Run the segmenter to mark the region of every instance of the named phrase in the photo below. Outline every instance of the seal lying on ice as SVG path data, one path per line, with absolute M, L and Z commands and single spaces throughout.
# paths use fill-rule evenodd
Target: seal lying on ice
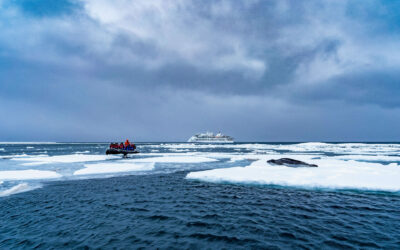
M 317 165 L 313 164 L 308 164 L 308 163 L 293 159 L 287 158 L 282 158 L 277 160 L 273 159 L 267 161 L 268 163 L 276 165 L 283 165 L 289 167 L 318 167 Z

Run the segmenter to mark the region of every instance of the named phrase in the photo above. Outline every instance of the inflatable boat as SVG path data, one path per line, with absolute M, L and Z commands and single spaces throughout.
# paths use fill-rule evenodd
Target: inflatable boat
M 139 153 L 138 151 L 134 149 L 132 150 L 124 149 L 120 149 L 110 148 L 106 150 L 106 155 L 113 154 L 123 154 L 125 156 L 129 154 L 135 154 Z

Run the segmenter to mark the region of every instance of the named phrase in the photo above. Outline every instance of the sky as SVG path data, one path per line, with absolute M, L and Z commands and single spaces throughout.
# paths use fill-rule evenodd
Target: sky
M 135 141 L 185 141 L 195 133 L 207 131 L 222 132 L 242 141 L 400 141 L 400 1 L 384 0 L 303 0 L 134 0 L 0 0 L 0 141 L 112 141 L 130 138 Z

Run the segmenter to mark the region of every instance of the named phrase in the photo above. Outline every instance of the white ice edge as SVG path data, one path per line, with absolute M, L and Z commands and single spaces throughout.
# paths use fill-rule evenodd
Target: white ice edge
M 180 155 L 174 155 L 172 156 L 153 157 L 145 158 L 140 158 L 131 160 L 131 161 L 136 162 L 148 162 L 169 163 L 200 163 L 213 162 L 218 161 L 217 159 L 209 158 L 210 157 L 185 155 L 184 156 Z
M 0 142 L 0 145 L 13 145 L 17 144 L 15 145 L 22 144 L 31 144 L 35 145 L 42 144 L 59 144 L 56 142 Z
M 91 175 L 95 174 L 116 173 L 126 172 L 137 171 L 149 171 L 154 169 L 154 163 L 132 163 L 126 162 L 124 163 L 106 163 L 88 164 L 84 164 L 85 168 L 78 170 L 74 172 L 74 175 Z
M 26 170 L 16 170 L 0 171 L 0 179 L 1 181 L 10 180 L 25 180 L 44 179 L 53 179 L 62 177 L 63 176 L 54 171 L 37 170 L 33 169 L 28 169 Z
M 27 183 L 20 183 L 8 189 L 1 191 L 0 192 L 0 197 L 3 197 L 19 193 L 30 191 L 34 189 L 39 188 L 39 186 L 32 186 Z
M 21 161 L 23 166 L 33 166 L 46 164 L 57 163 L 72 163 L 83 162 L 102 161 L 112 159 L 119 159 L 122 157 L 120 156 L 94 155 L 80 154 L 75 154 L 71 155 L 62 155 L 52 156 L 42 155 L 34 156 L 30 155 L 8 156 L 14 161 Z M 149 156 L 154 156 L 156 155 L 161 157 L 134 158 L 130 160 L 137 162 L 154 162 L 177 163 L 191 163 L 212 162 L 218 160 L 207 157 L 202 156 L 198 156 L 194 154 L 185 155 L 183 154 L 176 153 L 174 154 L 147 154 Z M 141 155 L 146 157 L 146 153 Z
M 173 150 L 182 149 L 196 149 L 203 148 L 201 149 L 224 148 L 237 149 L 254 150 L 285 150 L 293 152 L 308 152 L 319 151 L 336 153 L 341 154 L 391 154 L 400 153 L 400 144 L 380 144 L 376 143 L 372 144 L 360 143 L 334 143 L 312 142 L 305 142 L 307 143 L 284 144 L 269 144 L 255 143 L 233 144 L 203 144 L 181 143 L 166 143 L 158 145 L 146 145 L 146 147 L 153 148 L 161 148 Z
M 218 160 L 205 157 L 195 156 L 167 156 L 163 157 L 154 157 L 134 159 L 129 159 L 123 160 L 116 162 L 104 163 L 88 164 L 84 164 L 85 168 L 75 171 L 73 175 L 86 175 L 95 174 L 114 173 L 136 171 L 146 171 L 153 170 L 155 163 L 194 163 L 213 162 Z
M 400 167 L 394 163 L 387 165 L 372 163 L 352 161 L 344 161 L 326 158 L 322 159 L 314 159 L 298 156 L 294 159 L 305 160 L 310 163 L 319 164 L 319 168 L 293 168 L 282 166 L 272 166 L 265 161 L 272 157 L 264 157 L 254 162 L 250 166 L 244 167 L 236 167 L 195 172 L 190 172 L 187 176 L 188 179 L 219 183 L 230 183 L 287 186 L 310 188 L 347 189 L 355 189 L 385 191 L 397 192 L 400 191 Z
M 376 161 L 395 162 L 399 162 L 400 160 L 400 156 L 396 156 L 380 155 L 344 155 L 340 156 L 335 156 L 331 158 L 333 158 L 343 160 L 352 160 L 371 161 Z
M 122 160 L 120 156 L 115 156 L 79 154 L 50 156 L 46 155 L 10 155 L 14 161 L 22 163 L 17 165 L 33 166 L 54 163 L 75 163 L 79 162 L 86 163 L 83 169 L 76 170 L 73 174 L 79 176 L 85 175 L 114 173 L 153 170 L 155 163 L 205 163 L 216 162 L 225 158 L 232 162 L 247 160 L 256 161 L 246 168 L 242 167 L 195 172 L 189 173 L 187 178 L 207 181 L 220 182 L 263 184 L 271 184 L 287 186 L 298 186 L 303 187 L 365 189 L 392 191 L 400 191 L 400 186 L 394 182 L 400 180 L 399 167 L 393 163 L 388 165 L 368 162 L 358 162 L 353 160 L 364 161 L 381 161 L 390 162 L 399 161 L 399 156 L 383 155 L 390 154 L 400 149 L 400 145 L 380 144 L 373 145 L 367 144 L 341 144 L 342 148 L 358 147 L 357 151 L 361 145 L 371 147 L 361 150 L 363 154 L 356 154 L 330 157 L 310 152 L 306 154 L 302 152 L 280 154 L 274 153 L 260 144 L 260 149 L 255 149 L 251 153 L 229 152 L 186 152 L 181 151 L 168 153 L 145 153 Z M 33 171 L 32 166 L 25 170 L 0 171 L 0 180 L 21 180 L 59 178 L 63 176 L 53 171 L 41 171 L 35 174 L 28 171 Z M 269 159 L 287 157 L 318 164 L 320 167 L 316 169 L 298 168 L 297 169 L 270 165 L 265 162 Z M 338 148 L 338 144 L 304 143 L 295 145 L 310 148 L 317 145 Z M 377 150 L 378 154 L 372 155 L 367 152 Z M 109 159 L 119 159 L 114 161 Z M 10 175 L 15 176 L 10 179 Z
M 10 160 L 17 161 L 21 161 L 26 162 L 21 164 L 22 165 L 27 166 L 31 166 L 47 164 L 56 163 L 73 163 L 82 162 L 99 161 L 103 161 L 109 159 L 114 159 L 118 158 L 117 156 L 97 155 L 77 154 L 73 154 L 71 155 L 63 155 L 49 156 L 45 155 L 35 156 L 17 157 L 14 157 Z

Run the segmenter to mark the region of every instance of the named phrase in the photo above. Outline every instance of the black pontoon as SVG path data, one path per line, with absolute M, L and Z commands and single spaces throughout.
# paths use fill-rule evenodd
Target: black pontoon
M 124 158 L 125 157 L 129 154 L 136 154 L 140 152 L 136 151 L 136 145 L 129 142 L 129 140 L 126 140 L 125 144 L 121 142 L 122 143 L 111 143 L 109 147 L 106 151 L 106 155 L 111 154 L 123 154 Z
M 136 150 L 119 149 L 111 148 L 107 149 L 106 152 L 107 156 L 109 154 L 123 154 L 125 156 L 129 154 L 136 154 L 140 152 Z

